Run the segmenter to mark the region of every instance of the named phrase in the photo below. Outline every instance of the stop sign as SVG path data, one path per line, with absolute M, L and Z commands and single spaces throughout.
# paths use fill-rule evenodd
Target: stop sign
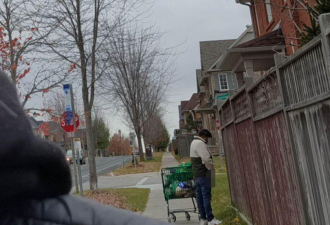
M 216 121 L 217 130 L 220 130 L 220 122 L 221 121 L 217 120 Z
M 60 125 L 63 130 L 68 133 L 69 132 L 74 132 L 74 125 L 73 123 L 72 112 L 64 112 L 61 117 L 60 120 Z M 79 125 L 79 118 L 77 114 L 75 114 L 76 129 Z M 68 118 L 72 118 L 70 120 L 66 119 Z

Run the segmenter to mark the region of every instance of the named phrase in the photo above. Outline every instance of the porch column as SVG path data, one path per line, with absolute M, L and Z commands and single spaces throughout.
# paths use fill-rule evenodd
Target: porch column
M 244 77 L 244 82 L 246 87 L 248 87 L 252 85 L 254 81 L 254 74 L 253 61 L 251 60 L 244 60 L 244 64 L 246 72 L 246 77 Z
M 240 89 L 244 84 L 244 77 L 243 72 L 237 72 L 235 73 L 236 77 L 237 85 L 238 85 L 237 89 Z
M 253 61 L 251 60 L 244 60 L 244 64 L 246 72 L 246 76 L 249 77 L 254 77 Z

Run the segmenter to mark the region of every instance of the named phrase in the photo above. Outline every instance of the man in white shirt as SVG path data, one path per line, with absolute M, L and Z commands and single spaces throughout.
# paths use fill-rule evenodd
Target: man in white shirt
M 221 221 L 216 220 L 212 212 L 211 201 L 211 188 L 213 184 L 215 173 L 214 165 L 212 160 L 212 156 L 207 146 L 208 138 L 212 138 L 212 134 L 208 130 L 204 129 L 205 130 L 200 131 L 198 136 L 195 136 L 191 144 L 190 151 L 190 155 L 191 159 L 194 178 L 196 185 L 196 195 L 197 203 L 201 220 L 201 225 L 216 225 L 221 224 Z

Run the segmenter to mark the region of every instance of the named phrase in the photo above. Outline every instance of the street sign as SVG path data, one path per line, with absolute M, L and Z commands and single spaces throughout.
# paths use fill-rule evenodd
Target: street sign
M 217 100 L 224 101 L 228 99 L 229 95 L 229 93 L 225 93 L 227 94 L 221 94 L 217 96 Z
M 129 134 L 130 140 L 130 147 L 134 147 L 135 145 L 135 138 L 136 136 L 134 132 L 130 132 Z
M 64 83 L 63 88 L 65 95 L 65 111 L 72 111 L 71 95 L 71 85 L 69 84 L 65 84 Z
M 72 115 L 72 112 L 67 112 L 63 113 L 60 119 L 60 123 L 61 127 L 64 131 L 68 133 L 69 132 L 74 132 L 74 127 Z M 75 116 L 76 128 L 78 128 L 79 124 L 79 118 L 77 114 Z M 72 119 L 68 121 L 67 118 L 67 114 L 71 114 L 70 118 Z
M 70 138 L 74 138 L 74 132 L 67 132 L 67 137 Z
M 67 123 L 70 124 L 70 122 L 72 119 L 72 110 L 71 93 L 71 85 L 69 84 L 65 84 L 64 83 L 63 88 L 65 95 L 65 112 L 71 112 L 71 114 L 69 113 L 66 114 L 66 118 L 65 118 Z
M 220 130 L 220 122 L 221 121 L 217 120 L 216 121 L 217 130 Z

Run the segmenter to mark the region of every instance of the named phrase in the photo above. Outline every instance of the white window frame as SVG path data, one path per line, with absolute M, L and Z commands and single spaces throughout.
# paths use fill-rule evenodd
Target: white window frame
M 270 0 L 264 0 L 266 9 L 267 17 L 269 23 L 273 20 L 272 7 L 270 4 Z
M 229 90 L 228 75 L 224 73 L 220 73 L 219 75 L 218 73 L 219 86 L 221 91 L 228 91 Z M 225 76 L 226 77 L 226 81 L 227 89 L 223 88 L 222 87 L 221 80 L 221 76 Z
M 281 23 L 281 19 L 278 24 L 273 28 L 273 32 L 274 31 L 280 28 Z

